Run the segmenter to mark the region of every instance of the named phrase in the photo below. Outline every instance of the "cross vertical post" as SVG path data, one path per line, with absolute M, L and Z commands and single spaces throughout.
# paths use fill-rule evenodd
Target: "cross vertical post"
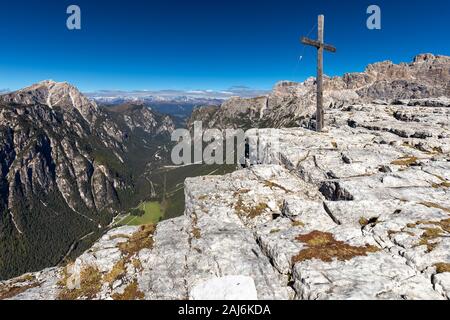
M 303 44 L 313 46 L 318 49 L 317 68 L 317 99 L 316 122 L 316 129 L 319 133 L 323 130 L 325 123 L 324 119 L 323 98 L 323 54 L 324 50 L 332 52 L 336 52 L 336 48 L 330 45 L 324 43 L 324 15 L 319 15 L 318 20 L 318 40 L 312 40 L 308 38 L 304 37 L 300 40 Z
M 322 131 L 324 126 L 324 121 L 323 98 L 323 46 L 321 45 L 318 49 L 318 55 L 317 78 L 317 105 L 316 124 L 317 122 L 316 129 L 318 132 Z M 318 21 L 318 40 L 322 45 L 324 41 L 324 16 L 319 14 Z

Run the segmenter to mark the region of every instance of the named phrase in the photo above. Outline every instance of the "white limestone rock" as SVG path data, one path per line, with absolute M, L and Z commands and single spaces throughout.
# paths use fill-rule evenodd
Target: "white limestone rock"
M 434 276 L 433 277 L 433 284 L 435 288 L 436 291 L 440 293 L 445 297 L 450 300 L 450 272 L 445 272 L 447 273 L 438 274 Z
M 185 181 L 186 210 L 184 216 L 159 223 L 154 231 L 148 234 L 152 244 L 128 255 L 120 248 L 131 241 L 139 227 L 125 227 L 110 231 L 74 262 L 76 273 L 81 273 L 86 266 L 94 266 L 101 275 L 101 288 L 94 299 L 115 299 L 131 284 L 136 285 L 137 298 L 154 299 L 217 299 L 221 298 L 280 299 L 449 299 L 449 275 L 436 267 L 450 263 L 449 215 L 450 211 L 450 134 L 449 107 L 421 101 L 398 105 L 390 102 L 344 106 L 326 110 L 330 124 L 326 132 L 318 133 L 304 129 L 279 129 L 276 135 L 265 129 L 252 131 L 249 136 L 261 138 L 264 159 L 258 164 L 227 175 L 190 178 Z M 64 275 L 64 268 L 53 268 L 34 275 L 30 286 L 10 299 L 56 299 L 62 292 L 58 282 Z M 0 296 L 15 286 L 23 286 L 18 278 L 0 284 Z M 122 261 L 124 265 L 120 279 L 109 283 L 107 279 Z M 279 87 L 280 95 L 290 95 L 290 85 Z M 273 146 L 278 135 L 279 147 L 274 151 Z
M 200 283 L 192 288 L 190 292 L 190 300 L 258 300 L 255 284 L 252 278 L 247 276 L 225 276 L 227 277 L 214 278 Z

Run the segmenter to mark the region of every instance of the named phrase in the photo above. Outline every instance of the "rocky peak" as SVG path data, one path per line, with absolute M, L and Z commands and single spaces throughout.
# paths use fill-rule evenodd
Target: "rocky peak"
M 45 81 L 0 97 L 0 279 L 56 264 L 70 248 L 72 244 L 91 232 L 97 232 L 108 225 L 115 214 L 137 204 L 141 195 L 127 193 L 143 175 L 148 166 L 157 165 L 167 158 L 164 147 L 169 142 L 168 134 L 175 128 L 170 117 L 155 114 L 147 108 L 140 106 L 109 111 L 99 107 L 81 94 L 79 90 L 70 84 Z M 18 252 L 12 252 L 10 248 L 26 248 Z
M 427 62 L 431 62 L 437 60 L 441 60 L 449 57 L 440 56 L 436 56 L 430 53 L 423 53 L 425 54 L 420 54 L 414 57 L 413 62 L 416 63 Z
M 283 91 L 293 87 L 299 86 L 297 82 L 289 81 L 281 81 L 277 83 L 276 83 L 274 87 L 273 91 Z
M 85 120 L 91 123 L 95 120 L 98 109 L 97 104 L 87 98 L 74 86 L 66 82 L 59 83 L 51 80 L 47 80 L 38 83 L 26 88 L 1 96 L 0 100 L 7 103 L 14 103 L 28 105 L 40 104 L 45 105 L 51 108 L 59 107 L 65 110 L 70 111 L 77 110 Z
M 144 103 L 129 103 L 111 107 L 103 107 L 102 110 L 103 110 L 118 123 L 123 123 L 127 131 L 133 131 L 138 128 L 140 128 L 148 134 L 155 135 L 162 133 L 165 134 L 169 134 L 175 130 L 175 124 L 170 116 L 160 114 L 147 107 Z
M 300 83 L 289 81 L 283 81 L 279 82 L 274 86 L 272 94 L 282 96 L 291 94 L 298 88 L 299 84 Z

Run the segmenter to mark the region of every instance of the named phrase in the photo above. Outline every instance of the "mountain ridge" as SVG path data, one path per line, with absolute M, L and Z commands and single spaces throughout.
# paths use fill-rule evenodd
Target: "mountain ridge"
M 373 100 L 380 100 L 415 99 L 445 96 L 450 98 L 450 56 L 427 54 L 418 54 L 410 64 L 405 63 L 395 64 L 390 61 L 380 62 L 368 65 L 364 72 L 346 74 L 341 77 L 324 77 L 324 106 L 331 107 L 345 103 L 369 102 Z M 196 120 L 202 120 L 205 127 L 224 129 L 228 127 L 254 128 L 275 127 L 294 127 L 299 126 L 311 128 L 315 127 L 314 116 L 316 106 L 315 97 L 315 78 L 312 77 L 301 83 L 286 81 L 282 81 L 276 84 L 272 92 L 267 95 L 249 99 L 235 97 L 225 102 L 215 110 L 210 106 L 197 108 L 188 122 L 189 128 Z
M 22 273 L 32 266 L 39 269 L 57 262 L 73 241 L 91 232 L 97 233 L 107 227 L 113 215 L 137 202 L 131 192 L 148 162 L 158 163 L 155 155 L 163 156 L 161 147 L 168 142 L 174 126 L 170 117 L 159 115 L 146 108 L 113 113 L 91 101 L 70 84 L 45 81 L 0 97 L 0 201 L 2 246 L 0 246 L 0 279 L 17 272 Z M 48 238 L 58 240 L 62 237 L 63 241 L 49 242 Z M 15 252 L 10 251 L 12 247 L 23 248 Z M 56 221 L 61 227 L 55 226 Z

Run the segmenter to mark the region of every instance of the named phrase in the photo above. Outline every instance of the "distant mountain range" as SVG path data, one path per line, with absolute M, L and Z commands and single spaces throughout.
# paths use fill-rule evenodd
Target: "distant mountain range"
M 96 101 L 98 104 L 107 108 L 111 107 L 128 105 L 141 106 L 146 107 L 158 113 L 169 115 L 172 117 L 177 128 L 182 127 L 186 127 L 186 123 L 195 108 L 202 106 L 219 106 L 226 100 L 214 99 L 200 99 L 183 97 L 165 98 L 149 96 L 150 97 L 142 97 L 138 98 L 134 97 L 99 98 L 92 98 L 92 100 Z
M 207 97 L 179 96 L 175 96 L 143 95 L 123 95 L 109 96 L 91 95 L 91 94 L 87 96 L 93 100 L 100 104 L 109 105 L 113 105 L 127 103 L 172 103 L 187 104 L 210 105 L 214 105 L 222 102 L 226 99 L 221 98 Z
M 189 90 L 185 91 L 181 90 L 159 90 L 155 91 L 147 90 L 124 91 L 116 90 L 103 90 L 85 93 L 86 96 L 100 103 L 109 104 L 114 104 L 128 102 L 143 102 L 150 103 L 154 102 L 191 103 L 202 105 L 210 105 L 237 96 L 245 98 L 249 98 L 259 96 L 269 92 L 266 90 L 253 89 L 243 86 L 237 86 L 224 90 Z
M 174 90 L 144 91 L 125 91 L 103 90 L 95 92 L 87 93 L 85 95 L 99 104 L 105 106 L 130 104 L 146 106 L 157 112 L 169 115 L 173 117 L 177 127 L 186 126 L 186 120 L 191 116 L 192 112 L 196 107 L 205 106 L 218 106 L 228 99 L 235 97 L 251 98 L 269 93 L 269 91 L 252 89 L 244 86 L 237 86 L 224 90 L 194 90 L 188 91 Z

